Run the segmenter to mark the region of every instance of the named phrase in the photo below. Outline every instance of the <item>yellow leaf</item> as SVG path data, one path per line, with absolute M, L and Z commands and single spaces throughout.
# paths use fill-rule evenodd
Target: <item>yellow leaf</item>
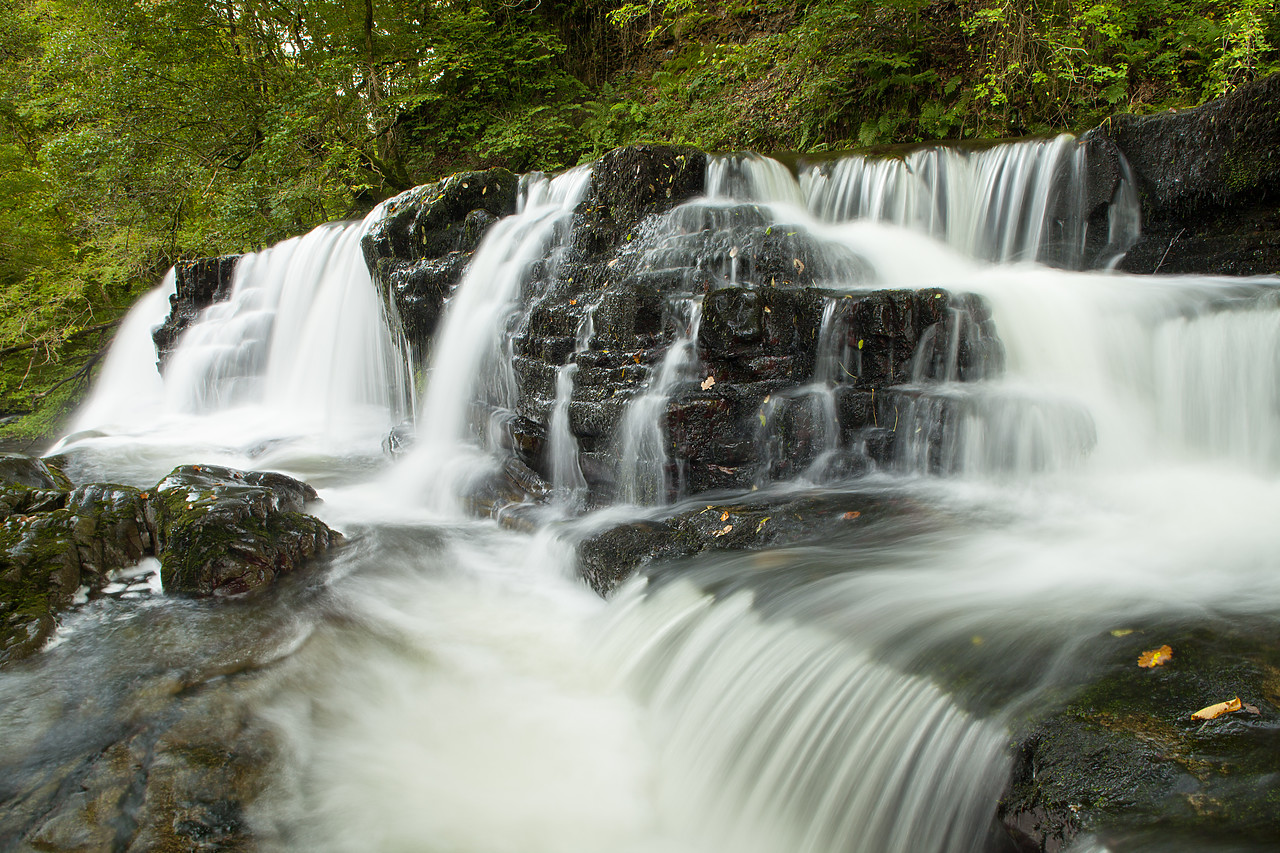
M 1138 666 L 1144 668 L 1150 668 L 1162 665 L 1172 658 L 1172 649 L 1167 645 L 1163 645 L 1157 649 L 1146 651 L 1141 654 L 1138 659 Z
M 763 517 L 757 525 L 755 532 L 759 533 L 771 517 Z
M 1129 635 L 1133 633 L 1133 629 L 1115 629 L 1110 632 L 1111 636 L 1118 638 L 1124 637 Z
M 711 387 L 715 385 L 715 381 L 714 376 L 708 376 L 701 384 L 701 389 L 705 391 L 710 389 Z
M 797 259 L 793 259 L 793 264 L 798 272 L 803 273 L 805 267 L 804 263 L 800 259 L 796 258 Z
M 1240 710 L 1242 709 L 1243 704 L 1239 697 L 1234 697 L 1233 699 L 1215 704 L 1201 709 L 1192 715 L 1192 720 L 1212 720 L 1224 714 Z

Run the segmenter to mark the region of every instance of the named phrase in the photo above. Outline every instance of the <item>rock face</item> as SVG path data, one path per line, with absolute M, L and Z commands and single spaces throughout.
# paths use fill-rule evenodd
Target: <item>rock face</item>
M 86 484 L 73 489 L 63 473 L 37 459 L 9 456 L 0 459 L 0 509 L 4 514 L 0 532 L 0 664 L 31 654 L 51 638 L 59 613 L 72 605 L 77 596 L 97 597 L 124 571 L 150 555 L 160 559 L 162 584 L 172 592 L 201 596 L 241 594 L 262 587 L 340 541 L 340 536 L 317 519 L 302 512 L 306 503 L 317 499 L 312 487 L 283 475 L 197 466 L 179 467 L 149 492 L 114 484 Z
M 163 324 L 153 331 L 158 357 L 158 366 L 162 370 L 183 331 L 195 321 L 201 311 L 215 303 L 226 300 L 230 295 L 234 279 L 234 272 L 240 255 L 181 261 L 175 264 L 175 293 L 170 298 L 171 312 Z
M 503 169 L 457 174 L 436 183 L 415 188 L 385 202 L 386 215 L 362 238 L 362 246 L 372 276 L 387 304 L 395 309 L 391 316 L 398 317 L 406 338 L 419 356 L 426 352 L 445 300 L 458 281 L 486 230 L 502 217 L 515 212 L 519 177 Z
M 1021 737 L 1013 781 L 1001 807 L 1001 819 L 1023 849 L 1050 852 L 1064 850 L 1083 827 L 1095 832 L 1105 842 L 1168 849 L 1197 846 L 1196 839 L 1230 836 L 1235 849 L 1274 849 L 1280 838 L 1280 634 L 1272 622 L 1151 626 L 1111 643 L 1084 687 L 1064 708 L 1037 722 Z M 1241 699 L 1241 709 L 1205 722 L 1191 719 L 1196 710 L 1235 698 Z M 1140 651 L 1168 644 L 1174 657 L 1162 666 L 1143 669 L 1136 664 Z
M 1280 75 L 1273 75 L 1197 108 L 1148 116 L 1116 116 L 1090 133 L 1092 137 L 1104 140 L 1125 156 L 1137 183 L 1142 203 L 1142 236 L 1119 265 L 1129 272 L 1194 273 L 1245 275 L 1280 273 Z

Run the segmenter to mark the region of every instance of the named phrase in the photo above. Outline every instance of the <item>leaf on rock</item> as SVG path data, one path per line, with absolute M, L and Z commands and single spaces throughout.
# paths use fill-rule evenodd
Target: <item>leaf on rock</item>
M 718 538 L 723 536 L 730 532 L 733 528 L 733 524 L 729 524 L 720 530 L 714 532 L 713 536 Z
M 1243 704 L 1239 697 L 1234 697 L 1233 699 L 1205 707 L 1192 714 L 1192 720 L 1205 721 L 1214 719 L 1224 714 L 1234 712 L 1242 709 Z
M 728 520 L 729 516 L 729 512 L 727 510 L 722 513 L 720 520 L 723 522 Z
M 855 519 L 859 517 L 861 513 L 858 511 L 849 511 L 844 513 L 841 517 L 845 520 L 851 520 Z
M 1172 649 L 1167 645 L 1163 645 L 1157 649 L 1146 651 L 1141 654 L 1138 659 L 1138 666 L 1144 668 L 1150 668 L 1163 665 L 1172 658 Z
M 762 530 L 766 523 L 770 520 L 771 516 L 767 516 L 762 518 L 757 525 L 755 533 L 758 533 Z
M 705 391 L 710 389 L 711 387 L 715 385 L 715 381 L 714 376 L 709 375 L 701 384 L 701 389 Z

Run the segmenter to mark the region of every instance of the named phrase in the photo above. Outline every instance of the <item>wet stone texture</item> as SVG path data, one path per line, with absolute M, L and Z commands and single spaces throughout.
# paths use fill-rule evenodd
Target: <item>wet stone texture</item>
M 61 614 L 77 603 L 100 597 L 121 575 L 149 555 L 160 559 L 163 587 L 170 592 L 198 596 L 238 595 L 263 587 L 340 542 L 341 536 L 302 510 L 317 497 L 311 486 L 280 474 L 237 471 L 209 466 L 182 466 L 149 491 L 113 484 L 92 483 L 74 487 L 59 469 L 35 458 L 7 456 L 0 460 L 0 656 L 0 665 L 31 655 L 51 640 Z
M 985 305 L 976 296 L 941 291 L 869 290 L 866 263 L 844 250 L 825 245 L 799 227 L 775 224 L 758 205 L 702 202 L 707 155 L 693 149 L 670 146 L 635 146 L 612 151 L 593 165 L 592 185 L 576 210 L 564 250 L 530 267 L 511 327 L 512 364 L 516 383 L 515 415 L 497 440 L 522 463 L 521 476 L 486 486 L 474 505 L 496 516 L 509 501 L 542 501 L 552 495 L 552 419 L 559 401 L 588 491 L 585 506 L 607 503 L 619 494 L 621 427 L 629 405 L 659 381 L 668 352 L 698 322 L 691 363 L 672 386 L 659 420 L 662 426 L 666 499 L 798 476 L 819 458 L 834 471 L 854 473 L 898 457 L 892 425 L 882 428 L 880 413 L 902 384 L 981 379 L 1002 369 L 1002 352 Z M 458 187 L 460 177 L 401 196 L 393 218 L 365 239 L 369 266 L 385 280 L 412 261 L 404 225 L 430 217 L 444 186 Z M 439 305 L 423 309 L 395 296 L 406 329 L 433 328 Z M 558 401 L 559 377 L 566 368 L 574 370 L 569 397 Z M 823 410 L 808 388 L 817 385 L 831 400 Z
M 493 169 L 485 171 L 460 173 L 433 184 L 421 186 L 397 196 L 385 204 L 386 215 L 362 237 L 362 249 L 374 280 L 388 305 L 393 307 L 406 338 L 419 358 L 426 353 L 445 300 L 461 278 L 467 264 L 487 229 L 501 218 L 515 212 L 519 177 L 504 169 Z
M 1280 75 L 1271 75 L 1197 108 L 1148 116 L 1115 116 L 1089 135 L 1109 142 L 1127 159 L 1139 189 L 1142 206 L 1142 237 L 1119 264 L 1122 270 L 1142 273 L 1255 275 L 1280 273 Z
M 170 298 L 171 312 L 162 325 L 156 328 L 152 334 L 157 349 L 158 365 L 162 371 L 170 355 L 176 348 L 179 337 L 198 317 L 202 311 L 215 303 L 228 300 L 233 286 L 235 269 L 241 255 L 227 256 L 181 261 L 174 265 L 175 292 Z
M 1000 808 L 1001 819 L 1022 851 L 1064 851 L 1076 834 L 1089 830 L 1112 849 L 1273 850 L 1280 846 L 1280 631 L 1271 620 L 1243 620 L 1230 624 L 1152 625 L 1110 642 L 1085 687 L 1056 712 L 1028 724 L 1020 736 L 1013 780 Z M 1205 721 L 1191 719 L 1196 710 L 1235 698 L 1241 699 L 1242 709 Z M 1142 651 L 1165 645 L 1173 650 L 1172 660 L 1159 667 L 1141 668 L 1136 663 Z

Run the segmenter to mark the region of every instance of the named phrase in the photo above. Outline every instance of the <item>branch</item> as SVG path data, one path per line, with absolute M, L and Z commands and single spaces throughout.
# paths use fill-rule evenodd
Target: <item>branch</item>
M 103 331 L 119 325 L 122 317 L 111 321 L 83 328 L 67 336 L 63 342 L 65 343 L 91 333 Z M 0 358 L 16 353 L 48 346 L 49 342 L 45 340 L 38 340 L 27 343 L 7 346 L 0 349 Z

